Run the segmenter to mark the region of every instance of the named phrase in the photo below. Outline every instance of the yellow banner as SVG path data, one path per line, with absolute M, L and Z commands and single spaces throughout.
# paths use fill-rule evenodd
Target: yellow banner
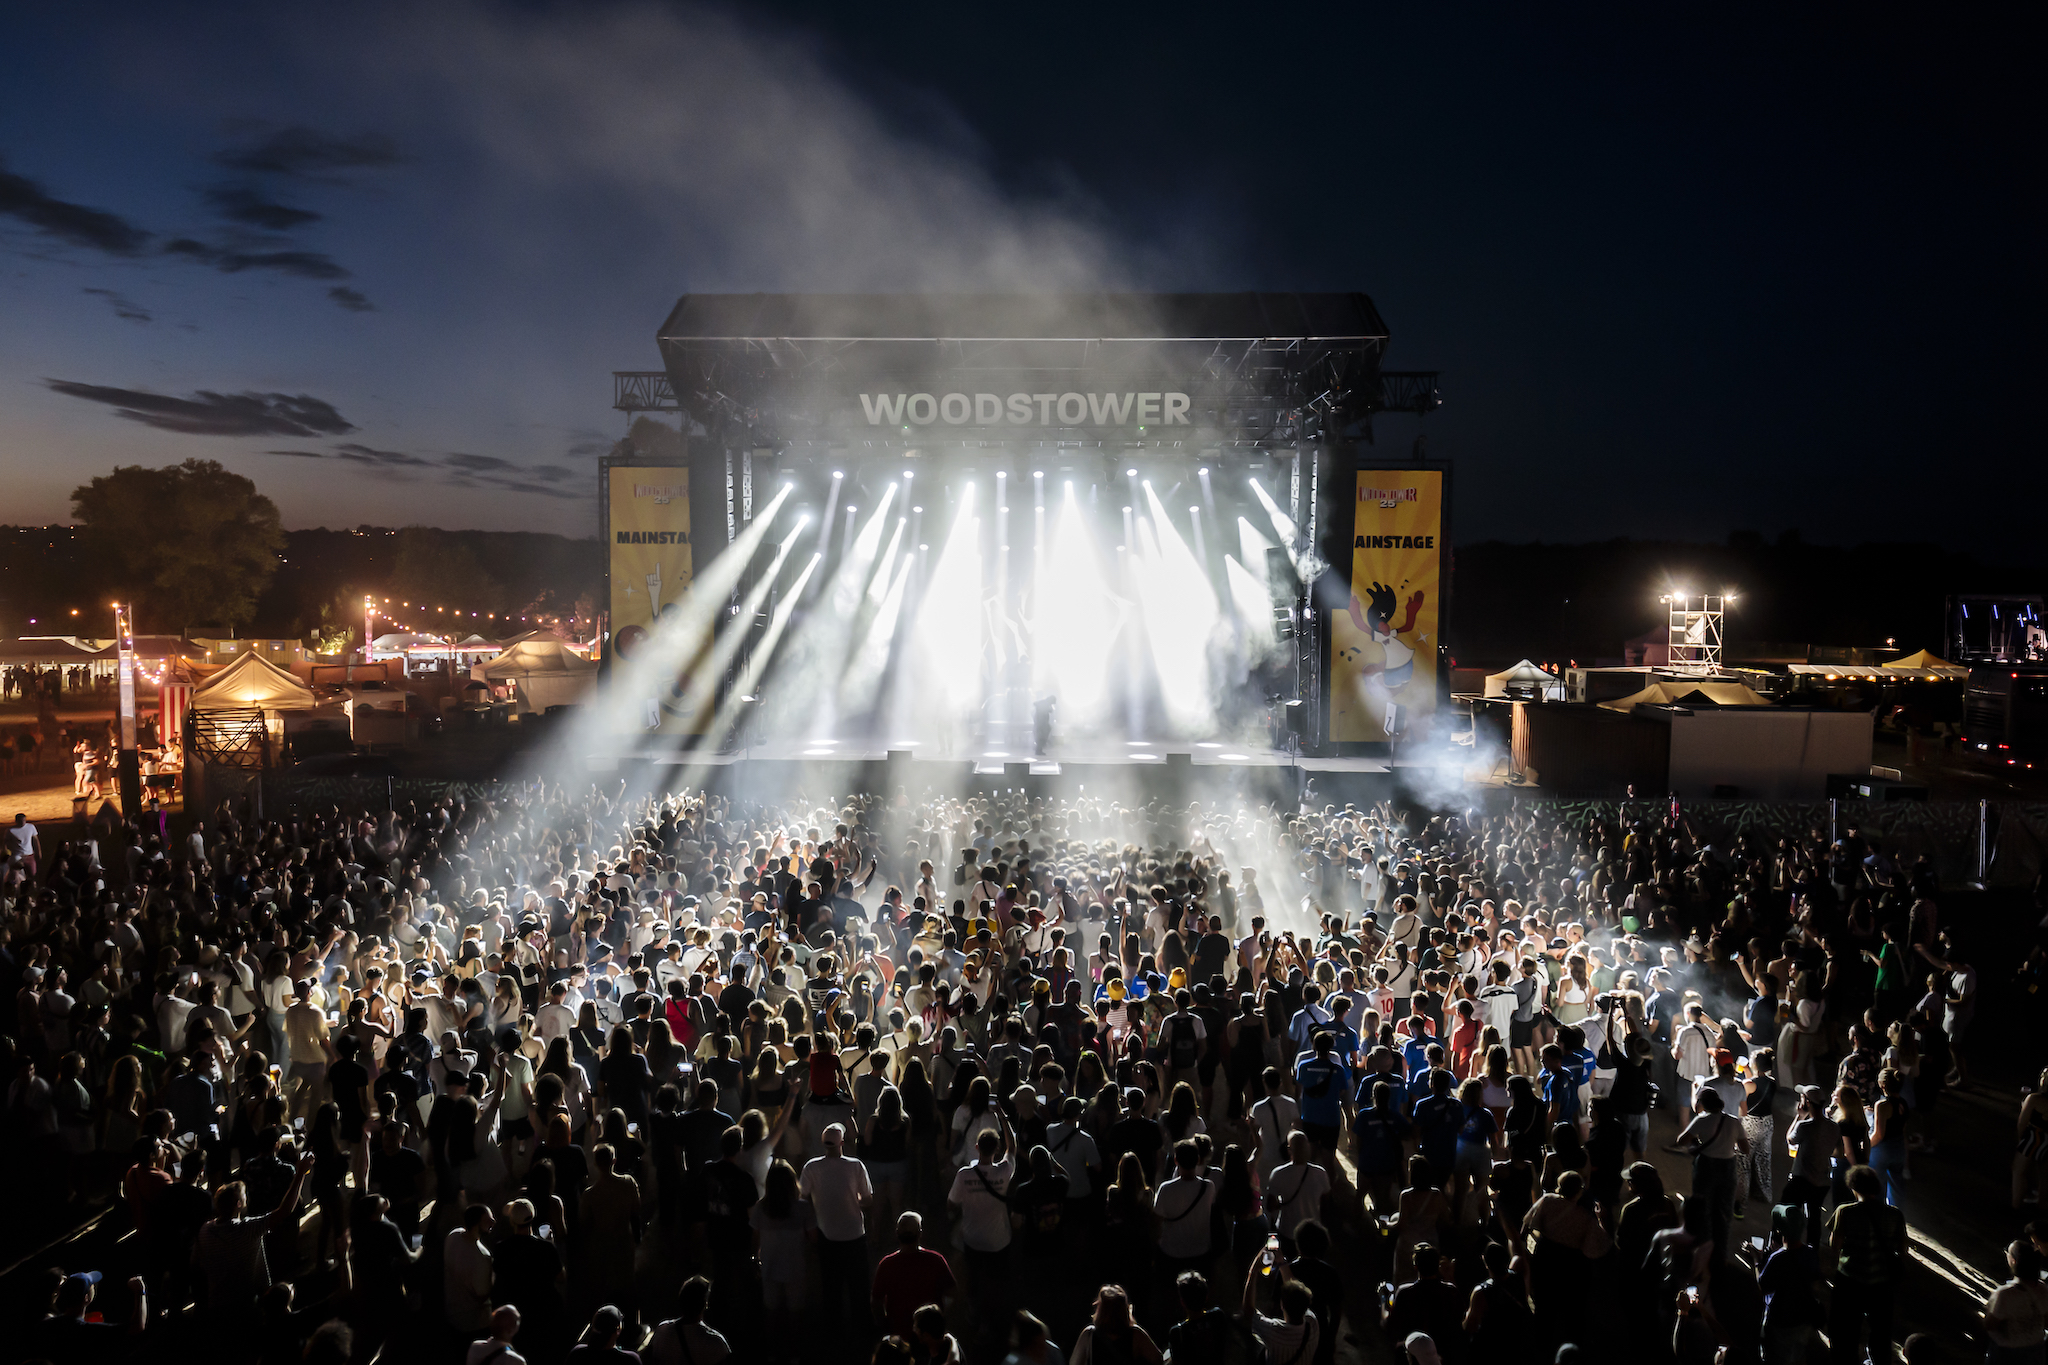
M 1437 707 L 1437 656 L 1441 602 L 1443 471 L 1366 470 L 1357 472 L 1351 590 L 1348 610 L 1333 614 L 1328 688 L 1330 741 L 1397 741 L 1423 728 Z
M 646 646 L 658 621 L 674 615 L 693 578 L 688 470 L 682 466 L 612 466 L 608 471 L 608 487 L 611 648 L 613 687 L 634 676 L 631 660 Z M 712 705 L 693 708 L 698 714 L 684 714 L 681 700 L 688 689 L 688 668 L 680 676 L 656 683 L 652 695 L 638 700 L 633 712 L 640 730 L 699 734 L 708 726 Z

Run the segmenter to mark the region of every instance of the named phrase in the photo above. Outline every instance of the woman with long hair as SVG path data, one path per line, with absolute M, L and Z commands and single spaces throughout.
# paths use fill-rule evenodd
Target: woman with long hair
M 810 1202 L 800 1198 L 798 1175 L 787 1161 L 776 1160 L 767 1169 L 761 1200 L 748 1212 L 755 1251 L 761 1270 L 764 1308 L 771 1314 L 796 1314 L 803 1306 L 807 1259 L 807 1242 L 816 1240 L 816 1214 Z
M 1069 1365 L 1107 1365 L 1111 1362 L 1141 1361 L 1158 1362 L 1164 1359 L 1152 1338 L 1134 1320 L 1128 1293 L 1121 1285 L 1105 1284 L 1098 1290 L 1089 1325 L 1083 1328 Z
M 1776 1050 L 1770 1047 L 1759 1047 L 1751 1053 L 1743 1080 L 1745 1089 L 1741 1120 L 1749 1150 L 1738 1158 L 1737 1189 L 1738 1199 L 1750 1197 L 1751 1190 L 1757 1191 L 1753 1196 L 1769 1206 L 1777 1202 L 1772 1177 L 1772 1152 L 1775 1136 L 1774 1104 L 1778 1088 L 1776 1076 Z
M 993 1091 L 987 1078 L 977 1075 L 970 1079 L 961 1102 L 954 1108 L 949 1126 L 951 1161 L 955 1169 L 969 1165 L 974 1161 L 977 1136 L 984 1130 L 999 1131 L 1001 1126 L 993 1101 Z
M 1413 1249 L 1422 1242 L 1442 1244 L 1442 1231 L 1451 1225 L 1451 1208 L 1443 1192 L 1436 1187 L 1429 1161 L 1418 1154 L 1408 1160 L 1407 1187 L 1400 1194 L 1391 1229 L 1396 1233 L 1394 1283 L 1403 1285 L 1414 1278 Z
M 1117 1256 L 1129 1269 L 1129 1277 L 1136 1283 L 1148 1283 L 1153 1243 L 1151 1220 L 1151 1191 L 1141 1161 L 1134 1152 L 1124 1152 L 1119 1160 L 1114 1181 L 1105 1192 L 1104 1227 L 1108 1240 L 1105 1244 L 1117 1248 Z
M 1501 1041 L 1495 1028 L 1489 1026 L 1483 1030 L 1481 1042 L 1484 1058 L 1482 1102 L 1493 1114 L 1497 1129 L 1494 1147 L 1497 1154 L 1506 1148 L 1505 1120 L 1514 1100 L 1509 1088 L 1512 1061 L 1508 1049 Z
M 1906 1159 L 1906 1107 L 1901 1074 L 1895 1070 L 1886 1067 L 1878 1075 L 1879 1098 L 1870 1110 L 1870 1143 L 1867 1162 L 1884 1179 L 1886 1200 L 1894 1209 L 1901 1206 L 1900 1190 Z
M 617 1174 L 629 1176 L 645 1184 L 641 1169 L 647 1152 L 646 1141 L 633 1131 L 634 1125 L 623 1108 L 615 1106 L 604 1115 L 599 1141 L 611 1145 L 614 1152 L 614 1170 Z
M 905 1063 L 898 1090 L 905 1116 L 909 1124 L 909 1175 L 915 1191 L 921 1195 L 936 1176 L 936 1144 L 939 1128 L 938 1107 L 924 1059 L 910 1058 Z
M 321 1104 L 315 1112 L 308 1134 L 307 1145 L 314 1159 L 309 1185 L 321 1211 L 321 1230 L 316 1249 L 324 1266 L 343 1253 L 346 1209 L 345 1181 L 350 1159 L 340 1142 L 340 1109 L 332 1100 Z
M 127 1054 L 117 1058 L 108 1076 L 100 1148 L 124 1162 L 141 1133 L 144 1114 L 140 1061 L 134 1054 Z
M 877 1100 L 874 1113 L 860 1126 L 859 1143 L 875 1192 L 877 1204 L 873 1225 L 884 1228 L 893 1227 L 896 1215 L 901 1212 L 909 1171 L 910 1124 L 904 1112 L 902 1095 L 896 1086 L 885 1086 Z
M 1163 1181 L 1172 1170 L 1174 1145 L 1180 1141 L 1190 1139 L 1207 1131 L 1206 1125 L 1198 1111 L 1194 1090 L 1186 1081 L 1175 1083 L 1166 1111 L 1159 1119 L 1164 1138 L 1157 1178 Z
M 1870 1149 L 1870 1129 L 1868 1113 L 1858 1092 L 1853 1086 L 1844 1084 L 1836 1089 L 1831 1115 L 1840 1130 L 1840 1143 L 1832 1159 L 1832 1186 L 1838 1206 L 1849 1202 L 1850 1198 L 1846 1183 L 1847 1172 L 1857 1165 L 1868 1165 Z
M 1232 1143 L 1224 1149 L 1221 1186 L 1218 1204 L 1227 1227 L 1231 1256 L 1239 1272 L 1247 1271 L 1252 1260 L 1261 1252 L 1269 1232 L 1269 1224 L 1264 1215 L 1257 1173 L 1247 1148 Z
M 647 1098 L 653 1088 L 653 1076 L 646 1057 L 635 1045 L 631 1029 L 623 1024 L 614 1027 L 610 1032 L 604 1057 L 598 1066 L 597 1096 L 602 1106 L 624 1112 L 628 1122 L 637 1125 L 645 1120 Z

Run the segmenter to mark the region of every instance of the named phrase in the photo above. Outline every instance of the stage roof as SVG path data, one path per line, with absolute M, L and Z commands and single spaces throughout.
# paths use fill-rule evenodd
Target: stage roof
M 1057 340 L 1241 340 L 1262 339 L 1387 340 L 1389 333 L 1369 296 L 1353 293 L 995 294 L 695 294 L 682 297 L 658 333 L 661 340 Z
M 899 438 L 920 446 L 947 439 L 969 442 L 1159 443 L 1188 447 L 1368 438 L 1374 411 L 1430 411 L 1437 403 L 1434 373 L 1382 374 L 1389 329 L 1364 293 L 964 294 L 692 294 L 680 299 L 656 336 L 671 397 L 720 446 L 844 443 Z M 621 375 L 628 395 L 643 376 Z

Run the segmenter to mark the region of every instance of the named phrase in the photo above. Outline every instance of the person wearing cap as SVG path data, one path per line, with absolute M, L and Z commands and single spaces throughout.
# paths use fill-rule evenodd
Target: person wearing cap
M 84 1362 L 116 1359 L 134 1347 L 122 1338 L 141 1335 L 149 1325 L 145 1280 L 139 1276 L 127 1280 L 130 1302 L 126 1322 L 119 1323 L 89 1320 L 87 1316 L 103 1275 L 97 1270 L 64 1274 L 59 1282 L 50 1314 L 31 1330 L 32 1348 L 25 1354 L 53 1361 Z

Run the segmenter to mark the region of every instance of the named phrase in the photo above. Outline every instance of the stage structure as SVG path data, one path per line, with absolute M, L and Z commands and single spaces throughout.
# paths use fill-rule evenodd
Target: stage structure
M 719 596 L 684 669 L 646 709 L 644 731 L 787 743 L 822 758 L 850 742 L 933 757 L 1009 760 L 1054 753 L 1289 747 L 1398 739 L 1438 689 L 1447 470 L 1428 465 L 1402 483 L 1401 544 L 1428 543 L 1385 572 L 1406 595 L 1385 621 L 1369 583 L 1358 615 L 1383 627 L 1352 652 L 1377 652 L 1376 689 L 1420 676 L 1393 710 L 1331 728 L 1324 686 L 1334 630 L 1322 606 L 1355 557 L 1333 558 L 1326 534 L 1352 544 L 1352 485 L 1362 486 L 1379 413 L 1427 413 L 1439 404 L 1435 373 L 1384 371 L 1388 329 L 1364 294 L 690 295 L 680 300 L 657 335 L 665 370 L 614 375 L 615 407 L 629 415 L 675 413 L 684 453 L 670 462 L 625 451 L 606 460 L 603 534 L 610 552 L 611 666 L 620 670 L 690 577 Z M 663 517 L 636 508 L 642 486 L 667 493 Z M 650 533 L 680 564 L 651 568 Z M 1324 528 L 1335 500 L 1346 506 L 1340 527 Z

